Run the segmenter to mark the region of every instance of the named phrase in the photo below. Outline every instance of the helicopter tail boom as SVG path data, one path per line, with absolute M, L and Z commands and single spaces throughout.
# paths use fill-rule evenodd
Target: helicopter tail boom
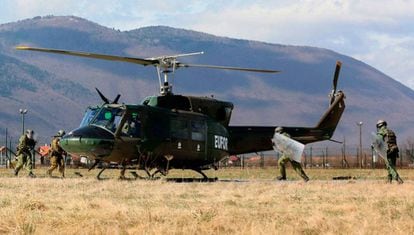
M 284 131 L 288 133 L 292 138 L 304 144 L 326 140 L 330 140 L 337 126 L 345 108 L 345 101 L 344 103 L 345 95 L 340 91 L 335 95 L 334 100 L 315 127 L 283 127 Z M 273 150 L 273 146 L 271 140 L 274 134 L 276 126 L 263 127 L 245 126 L 229 126 L 228 128 L 230 137 L 229 148 L 229 154 L 231 155 Z

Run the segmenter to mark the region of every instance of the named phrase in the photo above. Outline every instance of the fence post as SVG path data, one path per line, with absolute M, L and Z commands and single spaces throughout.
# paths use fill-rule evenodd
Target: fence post
M 13 155 L 10 151 L 9 156 L 9 168 L 11 168 L 11 164 L 13 156 Z M 10 137 L 9 144 L 9 150 L 13 149 L 12 148 L 11 146 L 12 144 L 12 137 Z
M 264 155 L 262 151 L 260 154 L 260 166 L 263 170 L 265 164 L 264 163 Z
M 307 166 L 307 161 L 306 152 L 305 150 L 303 155 L 304 157 L 304 167 L 306 170 Z
M 310 168 L 314 167 L 313 166 L 312 157 L 312 145 L 310 148 Z
M 7 137 L 8 133 L 8 129 L 6 127 L 5 140 L 5 153 L 6 161 L 5 168 L 9 168 L 7 167 L 8 153 L 8 141 Z
M 357 149 L 355 150 L 357 150 L 356 154 L 357 158 L 357 166 L 355 167 L 360 168 L 361 168 L 359 156 L 359 147 L 357 147 Z
M 325 169 L 325 152 L 322 148 L 321 152 L 322 150 L 322 166 L 323 164 L 322 168 Z

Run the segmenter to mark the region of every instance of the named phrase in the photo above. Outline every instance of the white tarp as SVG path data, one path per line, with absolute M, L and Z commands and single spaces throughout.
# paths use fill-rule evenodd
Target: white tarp
M 272 140 L 273 144 L 273 147 L 275 151 L 282 153 L 290 157 L 290 159 L 300 163 L 303 151 L 304 151 L 305 145 L 299 142 L 278 133 L 275 133 Z

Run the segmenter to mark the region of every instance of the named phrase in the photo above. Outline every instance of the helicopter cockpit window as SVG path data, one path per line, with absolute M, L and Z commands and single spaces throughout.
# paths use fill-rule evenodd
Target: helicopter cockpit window
M 81 122 L 80 127 L 83 127 L 89 124 L 97 112 L 98 111 L 98 107 L 88 107 Z
M 127 115 L 125 122 L 122 128 L 121 133 L 124 136 L 126 136 L 138 138 L 140 137 L 141 123 L 140 117 L 138 113 L 136 112 L 130 113 L 132 114 Z
M 191 121 L 191 129 L 192 127 L 191 136 L 192 140 L 200 141 L 204 141 L 205 139 L 205 123 L 202 121 L 193 121 L 195 120 Z
M 90 123 L 95 125 L 100 126 L 111 131 L 111 132 L 115 132 L 119 125 L 124 111 L 123 109 L 115 108 L 102 108 L 99 112 L 95 119 Z

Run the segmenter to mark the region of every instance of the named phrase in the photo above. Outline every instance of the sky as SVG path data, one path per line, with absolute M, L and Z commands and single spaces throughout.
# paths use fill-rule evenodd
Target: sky
M 148 0 L 99 0 L 94 1 L 82 0 L 0 0 L 0 24 L 12 22 L 37 16 L 56 15 L 54 16 L 72 15 L 84 18 L 104 26 L 125 31 L 147 26 L 162 25 L 199 31 L 216 35 L 240 39 L 255 40 L 278 44 L 311 46 L 329 49 L 358 59 L 376 68 L 396 80 L 413 89 L 414 89 L 414 0 L 255 0 Z

